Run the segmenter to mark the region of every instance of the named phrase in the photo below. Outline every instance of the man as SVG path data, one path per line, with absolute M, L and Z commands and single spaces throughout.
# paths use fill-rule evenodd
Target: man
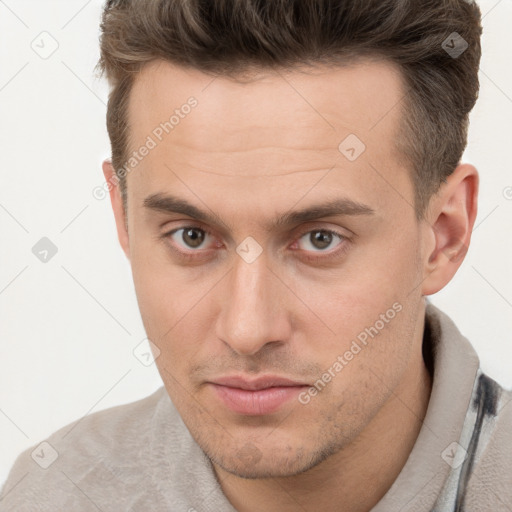
M 478 174 L 474 166 L 459 162 L 466 143 L 468 115 L 477 99 L 481 25 L 479 7 L 463 0 L 420 2 L 412 0 L 312 0 L 300 2 L 130 0 L 106 4 L 102 25 L 100 66 L 112 87 L 106 116 L 113 156 L 102 165 L 115 216 L 119 241 L 131 265 L 140 311 L 164 386 L 146 399 L 90 415 L 53 434 L 46 442 L 59 456 L 46 470 L 33 463 L 30 449 L 20 455 L 3 490 L 0 510 L 139 510 L 272 512 L 305 511 L 512 511 L 512 395 L 480 371 L 476 353 L 448 317 L 426 299 L 449 283 L 465 257 L 477 211 Z

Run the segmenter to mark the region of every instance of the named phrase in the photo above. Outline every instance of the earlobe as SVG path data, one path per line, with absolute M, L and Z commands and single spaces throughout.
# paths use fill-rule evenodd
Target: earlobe
M 130 260 L 129 241 L 126 218 L 119 185 L 119 180 L 115 172 L 114 168 L 110 159 L 106 159 L 102 165 L 103 172 L 108 188 L 112 207 L 115 219 L 118 238 L 120 245 L 129 261 Z
M 475 167 L 469 164 L 460 164 L 441 187 L 439 191 L 432 199 L 432 204 L 429 210 L 429 235 L 435 239 L 435 246 L 425 256 L 422 295 L 431 295 L 442 289 L 451 280 L 462 263 L 469 247 L 472 231 L 477 213 L 478 173 Z

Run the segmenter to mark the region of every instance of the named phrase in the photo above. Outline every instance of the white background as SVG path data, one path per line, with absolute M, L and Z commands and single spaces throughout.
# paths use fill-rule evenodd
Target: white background
M 57 429 L 86 414 L 146 396 L 162 384 L 156 368 L 143 366 L 131 352 L 145 337 L 136 302 L 129 265 L 118 245 L 109 199 L 95 200 L 91 191 L 103 182 L 100 162 L 110 154 L 105 122 L 107 85 L 93 76 L 97 58 L 101 0 L 48 1 L 0 0 L 0 138 L 2 142 L 0 202 L 1 249 L 0 286 L 0 484 L 4 481 L 15 458 L 24 448 L 35 445 Z M 431 300 L 449 314 L 477 349 L 483 369 L 502 384 L 512 388 L 512 269 L 512 178 L 509 151 L 512 144 L 512 74 L 509 49 L 512 45 L 512 1 L 480 0 L 484 26 L 480 98 L 472 114 L 468 149 L 463 160 L 473 163 L 481 173 L 481 188 L 479 212 L 470 250 L 454 281 L 445 289 Z M 46 236 L 59 248 L 57 254 L 45 264 L 32 254 L 33 245 Z M 38 36 L 45 30 L 59 43 L 57 51 L 44 60 L 30 47 L 45 37 L 45 48 L 51 48 L 50 36 Z

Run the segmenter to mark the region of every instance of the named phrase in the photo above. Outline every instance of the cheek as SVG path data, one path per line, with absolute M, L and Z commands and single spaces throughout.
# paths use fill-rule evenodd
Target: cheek
M 417 282 L 417 271 L 414 264 L 401 265 L 391 268 L 387 265 L 380 263 L 370 267 L 346 270 L 333 275 L 331 280 L 317 283 L 313 286 L 309 283 L 297 284 L 296 294 L 303 297 L 312 311 L 316 313 L 317 319 L 321 319 L 323 326 L 315 320 L 315 329 L 321 327 L 329 339 L 334 340 L 333 349 L 346 348 L 347 341 L 359 338 L 363 343 L 369 330 L 375 333 L 375 325 L 379 333 L 393 332 L 404 316 L 401 311 L 410 300 L 410 293 Z M 299 317 L 298 323 L 305 332 L 310 332 L 313 327 L 310 316 L 308 323 L 304 317 L 302 324 Z M 340 342 L 345 346 L 339 347 Z
M 131 264 L 134 284 L 138 303 L 143 323 L 148 337 L 161 351 L 157 363 L 161 372 L 163 366 L 170 372 L 176 375 L 186 372 L 187 365 L 191 364 L 197 356 L 201 341 L 205 339 L 208 327 L 211 323 L 207 317 L 208 295 L 213 284 L 207 279 L 192 278 L 185 268 L 172 264 L 163 246 L 148 243 L 138 245 L 136 250 L 132 252 Z
M 363 426 L 382 406 L 399 384 L 408 366 L 415 335 L 415 319 L 418 314 L 412 304 L 400 304 L 394 303 L 388 308 L 375 308 L 376 314 L 363 309 L 359 316 L 352 310 L 346 315 L 347 320 L 345 324 L 340 322 L 336 340 L 328 343 L 319 344 L 314 356 L 325 372 L 318 376 L 319 380 L 315 386 L 319 391 L 318 398 L 311 398 L 312 416 L 336 423 L 350 424 L 355 428 Z M 356 319 L 352 324 L 349 318 L 352 313 Z
M 184 272 L 177 266 L 172 264 L 168 250 L 162 241 L 154 239 L 149 235 L 144 234 L 143 226 L 134 228 L 133 233 L 130 233 L 131 242 L 131 264 L 134 284 L 140 306 L 146 316 L 164 319 L 180 312 L 180 307 L 186 299 L 185 295 L 190 288 L 184 285 Z
M 134 238 L 134 242 L 131 254 L 131 265 L 134 285 L 139 308 L 143 322 L 148 338 L 161 349 L 165 346 L 165 350 L 168 351 L 168 345 L 164 342 L 173 331 L 181 316 L 185 314 L 185 308 L 187 301 L 185 295 L 186 291 L 177 281 L 176 273 L 172 266 L 162 258 L 162 248 L 157 244 L 144 243 Z
M 312 339 L 320 327 L 325 334 L 315 345 L 313 357 L 325 368 L 336 374 L 336 381 L 343 387 L 369 386 L 373 388 L 379 388 L 377 376 L 381 375 L 384 380 L 392 383 L 406 366 L 414 336 L 415 320 L 417 316 L 417 304 L 420 298 L 411 293 L 420 281 L 419 274 L 418 255 L 413 241 L 388 245 L 388 251 L 365 251 L 353 258 L 347 266 L 332 274 L 332 278 L 297 291 L 306 297 L 311 308 L 328 328 L 316 322 L 314 327 L 311 323 L 298 321 L 302 331 L 308 333 L 305 339 Z

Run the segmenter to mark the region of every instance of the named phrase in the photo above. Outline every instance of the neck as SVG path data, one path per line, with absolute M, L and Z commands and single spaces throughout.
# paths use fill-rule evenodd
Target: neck
M 298 510 L 322 510 L 326 512 L 367 512 L 385 495 L 402 470 L 418 436 L 428 405 L 432 381 L 423 359 L 420 341 L 415 345 L 407 371 L 390 398 L 366 427 L 351 444 L 307 472 L 295 476 L 273 479 L 241 479 L 214 465 L 215 472 L 226 497 L 239 512 L 290 512 Z M 423 333 L 424 321 L 423 315 L 419 332 Z

